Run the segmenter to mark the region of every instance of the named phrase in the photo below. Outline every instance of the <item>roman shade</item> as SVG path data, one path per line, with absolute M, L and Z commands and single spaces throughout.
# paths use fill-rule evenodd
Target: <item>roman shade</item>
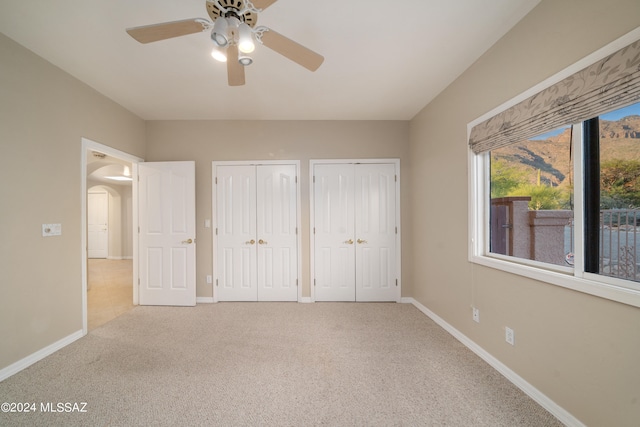
M 622 49 L 591 65 L 498 114 L 473 127 L 470 133 L 469 144 L 474 153 L 481 153 L 526 140 L 545 132 L 553 130 L 565 125 L 575 124 L 602 114 L 640 101 L 640 39 Z

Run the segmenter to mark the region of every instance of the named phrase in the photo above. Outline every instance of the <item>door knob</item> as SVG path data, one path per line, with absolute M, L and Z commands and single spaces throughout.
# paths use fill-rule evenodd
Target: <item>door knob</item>
M 358 239 L 357 242 L 359 244 L 367 243 L 367 242 L 366 240 Z
M 181 242 L 184 244 L 189 244 L 193 243 L 193 241 L 191 238 L 189 239 Z
M 251 239 L 251 240 L 244 243 L 249 244 L 251 245 L 255 244 L 255 240 L 254 239 Z
M 262 245 L 264 244 L 267 244 L 267 241 L 265 241 L 262 239 L 261 239 L 257 242 Z
M 355 242 L 351 239 L 348 240 L 343 243 L 349 244 L 353 244 Z

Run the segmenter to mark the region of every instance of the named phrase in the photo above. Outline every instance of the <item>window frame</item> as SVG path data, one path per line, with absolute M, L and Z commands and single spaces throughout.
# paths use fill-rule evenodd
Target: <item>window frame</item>
M 468 151 L 469 191 L 468 227 L 469 233 L 468 258 L 469 262 L 500 270 L 536 280 L 633 306 L 640 307 L 640 284 L 636 282 L 585 272 L 584 257 L 584 184 L 583 179 L 576 179 L 574 183 L 574 268 L 559 266 L 497 254 L 489 253 L 490 196 L 489 152 L 475 154 L 469 147 Z M 560 72 L 473 121 L 467 124 L 467 140 L 474 126 L 526 99 L 633 42 L 640 39 L 640 27 L 639 27 Z M 583 123 L 566 123 L 573 126 L 574 177 L 582 177 L 584 163 L 583 144 Z

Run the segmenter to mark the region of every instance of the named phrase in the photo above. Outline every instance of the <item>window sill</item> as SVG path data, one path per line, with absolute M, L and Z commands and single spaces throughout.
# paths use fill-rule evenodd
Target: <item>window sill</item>
M 576 291 L 640 308 L 640 291 L 602 282 L 588 278 L 581 278 L 565 273 L 547 270 L 503 260 L 487 256 L 471 256 L 470 261 L 474 263 L 543 282 Z M 589 277 L 598 277 L 600 276 L 590 274 Z

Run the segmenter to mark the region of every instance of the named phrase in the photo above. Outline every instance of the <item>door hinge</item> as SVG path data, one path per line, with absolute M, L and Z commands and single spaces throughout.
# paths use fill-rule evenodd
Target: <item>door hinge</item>
M 396 288 L 398 285 L 398 279 L 396 279 Z
M 296 279 L 296 287 L 298 287 L 299 286 L 298 279 Z
M 315 183 L 316 179 L 315 178 L 315 174 L 313 177 L 313 183 Z
M 395 234 L 398 234 L 398 228 L 396 225 L 395 230 Z
M 140 233 L 140 230 L 141 232 L 139 225 L 138 227 L 138 233 Z
M 295 178 L 295 182 L 297 185 L 298 181 L 298 178 L 296 174 Z
M 397 181 L 397 175 L 394 175 L 394 179 L 396 183 Z
M 296 236 L 298 233 L 298 229 L 296 226 L 295 231 Z
M 216 226 L 215 233 L 217 236 L 218 234 L 218 229 Z
M 216 287 L 218 287 L 218 279 L 216 279 Z
M 140 278 L 138 278 L 138 286 L 140 286 Z
M 217 185 L 218 184 L 218 180 L 216 176 L 215 178 L 215 184 Z
M 316 279 L 314 279 L 314 288 L 316 285 Z

